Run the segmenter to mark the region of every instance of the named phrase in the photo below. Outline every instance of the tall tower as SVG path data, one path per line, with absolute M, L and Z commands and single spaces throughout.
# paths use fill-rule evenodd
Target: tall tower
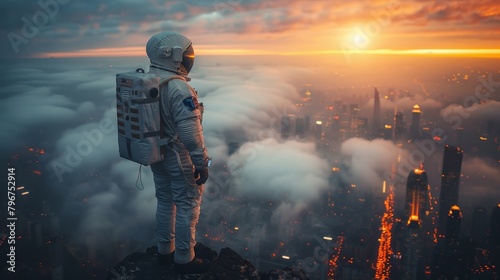
M 489 247 L 491 255 L 491 263 L 495 266 L 494 273 L 498 276 L 500 276 L 500 202 L 493 210 L 491 214 L 490 225 L 490 245 Z
M 420 228 L 418 216 L 411 216 L 407 222 L 406 235 L 404 262 L 405 270 L 405 275 L 404 279 L 413 280 L 419 279 L 418 275 L 419 269 L 419 256 L 421 247 L 420 240 Z
M 399 140 L 401 140 L 406 133 L 407 127 L 406 129 L 406 124 L 404 120 L 404 116 L 402 112 L 396 112 L 396 113 L 394 117 L 394 139 Z
M 306 124 L 306 118 L 296 118 L 295 127 L 295 132 L 298 137 L 303 138 L 305 137 L 306 129 L 307 131 Z
M 376 137 L 379 135 L 380 126 L 381 120 L 380 98 L 377 88 L 374 88 L 374 103 L 373 120 L 372 135 Z
M 473 215 L 472 222 L 469 234 L 474 241 L 480 248 L 484 248 L 484 245 L 486 241 L 486 224 L 487 226 L 486 219 L 486 210 L 482 207 L 475 207 L 474 210 Z
M 425 225 L 425 221 L 426 213 L 429 209 L 428 204 L 428 182 L 425 170 L 418 168 L 411 171 L 409 174 L 407 182 L 405 202 L 405 218 L 407 221 L 406 235 L 405 242 L 404 267 L 405 275 L 404 279 L 408 279 L 415 280 L 419 279 L 419 275 L 420 271 L 419 266 L 419 261 L 421 263 L 423 238 L 425 240 L 425 234 L 422 234 L 423 230 L 422 225 Z
M 441 180 L 441 186 L 439 200 L 438 225 L 438 237 L 442 239 L 445 235 L 446 229 L 446 222 L 450 208 L 454 205 L 458 204 L 459 185 L 463 155 L 463 150 L 457 147 L 446 145 L 444 151 Z
M 452 205 L 449 210 L 446 227 L 446 238 L 448 246 L 454 246 L 454 245 L 459 243 L 459 238 L 460 230 L 462 219 L 462 213 L 458 205 Z
M 412 113 L 412 121 L 410 127 L 410 137 L 413 141 L 420 138 L 420 121 L 421 113 L 420 106 L 416 104 L 413 106 Z
M 283 116 L 281 119 L 281 135 L 282 139 L 286 139 L 290 137 L 292 125 L 291 126 L 292 121 L 290 117 L 288 116 Z
M 350 128 L 352 132 L 357 133 L 358 127 L 358 114 L 360 110 L 357 104 L 350 104 L 350 116 L 349 114 L 350 122 Z
M 474 279 L 472 274 L 473 272 L 475 249 L 474 244 L 467 239 L 460 240 L 460 229 L 462 221 L 462 213 L 460 209 L 457 205 L 452 205 L 449 210 L 446 220 L 446 236 L 436 245 L 430 280 L 451 279 Z
M 422 169 L 418 168 L 411 171 L 408 176 L 406 192 L 405 209 L 406 219 L 409 219 L 414 216 L 419 220 L 422 221 L 425 217 L 428 210 L 428 181 L 426 171 Z
M 499 267 L 500 265 L 500 202 L 493 210 L 491 214 L 490 223 L 490 247 L 491 251 L 495 251 Z

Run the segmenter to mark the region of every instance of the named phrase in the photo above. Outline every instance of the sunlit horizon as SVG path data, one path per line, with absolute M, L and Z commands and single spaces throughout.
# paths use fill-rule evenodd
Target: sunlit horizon
M 500 49 L 375 49 L 353 50 L 341 50 L 337 49 L 331 50 L 291 51 L 277 51 L 253 49 L 235 48 L 212 48 L 203 46 L 196 49 L 196 55 L 211 56 L 223 55 L 230 56 L 272 55 L 290 56 L 301 55 L 317 55 L 342 54 L 346 55 L 355 54 L 380 55 L 428 56 L 449 57 L 466 57 L 489 58 L 500 58 Z M 90 49 L 67 52 L 53 52 L 41 53 L 35 56 L 35 58 L 66 58 L 89 57 L 142 57 L 146 56 L 145 47 L 123 47 L 121 48 L 104 48 Z

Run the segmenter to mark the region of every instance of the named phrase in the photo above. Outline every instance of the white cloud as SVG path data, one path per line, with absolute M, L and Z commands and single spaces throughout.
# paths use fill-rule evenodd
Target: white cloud
M 341 147 L 341 153 L 342 163 L 345 169 L 342 174 L 347 182 L 352 182 L 364 189 L 373 189 L 381 185 L 385 178 L 384 174 L 392 174 L 392 165 L 396 162 L 399 153 L 404 153 L 392 141 L 377 139 L 371 141 L 358 138 L 351 138 L 344 142 Z
M 230 158 L 228 163 L 235 186 L 233 190 L 237 196 L 253 199 L 268 199 L 277 201 L 280 205 L 275 213 L 275 219 L 286 220 L 291 218 L 306 206 L 318 198 L 320 192 L 328 187 L 329 168 L 327 162 L 316 153 L 314 144 L 294 141 L 288 141 L 281 143 L 274 139 L 270 138 L 264 140 L 246 143 L 234 154 Z M 291 211 L 281 211 L 286 208 Z M 288 204 L 284 204 L 287 197 Z

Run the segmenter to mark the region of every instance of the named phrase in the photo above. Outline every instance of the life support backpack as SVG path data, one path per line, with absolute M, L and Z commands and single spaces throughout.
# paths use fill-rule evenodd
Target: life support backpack
M 138 163 L 144 165 L 149 165 L 163 160 L 166 147 L 172 139 L 167 139 L 163 138 L 163 122 L 161 110 L 160 90 L 161 86 L 173 79 L 184 79 L 179 76 L 172 76 L 166 79 L 161 79 L 157 75 L 150 73 L 146 73 L 141 67 L 135 71 L 116 74 L 116 94 L 119 153 L 121 157 Z

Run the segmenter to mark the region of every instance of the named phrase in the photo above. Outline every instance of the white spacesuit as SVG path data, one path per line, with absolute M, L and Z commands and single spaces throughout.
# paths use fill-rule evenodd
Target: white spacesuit
M 171 80 L 160 88 L 162 121 L 164 125 L 163 137 L 170 140 L 170 145 L 165 150 L 165 160 L 151 165 L 154 176 L 157 201 L 156 223 L 157 229 L 156 236 L 158 241 L 159 261 L 165 264 L 173 259 L 175 267 L 180 273 L 201 272 L 208 269 L 209 264 L 195 257 L 194 247 L 196 243 L 195 238 L 195 228 L 198 223 L 203 185 L 208 178 L 208 172 L 209 158 L 205 147 L 201 121 L 201 114 L 196 91 L 187 84 L 189 80 L 188 74 L 194 63 L 194 52 L 190 40 L 177 32 L 162 32 L 151 37 L 146 46 L 146 51 L 151 63 L 149 72 L 158 75 L 161 80 L 176 75 L 181 77 Z

